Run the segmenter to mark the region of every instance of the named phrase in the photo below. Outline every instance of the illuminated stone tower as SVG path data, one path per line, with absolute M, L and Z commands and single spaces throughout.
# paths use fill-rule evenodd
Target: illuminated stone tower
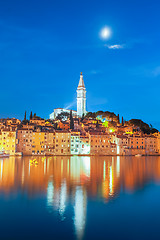
M 77 113 L 78 117 L 81 117 L 86 114 L 86 89 L 84 84 L 82 72 L 81 71 L 80 78 L 77 90 Z

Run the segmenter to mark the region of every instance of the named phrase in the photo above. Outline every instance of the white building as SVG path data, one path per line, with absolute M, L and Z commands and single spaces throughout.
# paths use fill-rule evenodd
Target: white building
M 80 75 L 80 78 L 77 90 L 77 113 L 78 117 L 81 117 L 86 114 L 86 89 L 85 87 L 82 72 Z
M 80 135 L 80 131 L 79 133 L 71 133 L 71 145 L 70 149 L 71 155 L 86 155 L 90 154 L 90 149 L 89 138 L 85 137 L 81 137 Z
M 84 113 L 85 116 L 87 112 L 86 109 L 86 89 L 85 87 L 82 72 L 80 75 L 80 78 L 77 90 L 77 111 L 72 110 L 72 116 L 75 117 L 82 117 Z M 53 110 L 55 111 L 51 113 L 49 117 L 51 118 L 49 119 L 55 119 L 58 115 L 59 114 L 66 112 L 66 113 L 70 113 L 70 110 L 68 109 L 61 108 L 57 108 Z
M 62 108 L 57 108 L 53 110 L 55 111 L 50 114 L 50 119 L 54 119 L 60 114 L 65 112 L 66 113 L 70 113 L 71 110 Z M 72 111 L 72 116 L 75 117 L 77 116 L 77 112 L 73 110 Z M 64 120 L 66 120 L 65 118 Z

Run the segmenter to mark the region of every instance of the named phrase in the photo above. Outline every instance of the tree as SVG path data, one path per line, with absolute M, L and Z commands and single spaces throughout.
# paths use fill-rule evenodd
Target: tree
M 20 123 L 23 125 L 24 123 L 24 125 L 29 124 L 29 122 L 26 118 L 26 112 L 25 110 L 24 120 Z
M 67 112 L 62 112 L 58 114 L 56 118 L 58 120 L 65 120 L 69 118 L 70 114 Z
M 70 129 L 74 129 L 74 122 L 72 114 L 72 109 L 70 112 Z
M 96 123 L 96 128 L 99 128 L 99 124 L 98 119 Z
M 85 116 L 86 119 L 89 118 L 95 119 L 96 117 L 96 113 L 95 112 L 91 113 L 93 112 L 88 112 Z
M 124 126 L 124 122 L 123 117 L 122 115 L 122 126 Z
M 32 112 L 31 110 L 30 117 L 30 121 L 32 118 Z
M 97 111 L 96 113 L 96 117 L 103 114 L 105 112 L 101 111 Z
M 118 113 L 117 117 L 118 125 L 120 122 L 119 115 Z
M 56 121 L 54 124 L 54 129 L 57 130 L 57 127 L 58 125 Z
M 84 112 L 80 121 L 81 121 L 82 123 L 85 118 Z
M 24 121 L 26 121 L 26 112 L 25 110 Z

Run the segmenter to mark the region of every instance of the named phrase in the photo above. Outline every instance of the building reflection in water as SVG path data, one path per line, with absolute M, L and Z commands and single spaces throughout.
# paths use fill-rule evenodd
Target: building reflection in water
M 151 181 L 160 182 L 160 157 L 143 157 L 139 158 L 133 157 L 81 157 L 75 156 L 71 157 L 37 157 L 38 165 L 30 164 L 30 159 L 34 159 L 27 157 L 20 158 L 12 157 L 0 160 L 0 194 L 6 196 L 16 195 L 21 190 L 21 195 L 25 194 L 29 200 L 35 196 L 45 196 L 47 208 L 50 212 L 57 211 L 61 219 L 64 220 L 67 218 L 67 207 L 71 204 L 73 211 L 73 221 L 76 233 L 78 239 L 82 239 L 85 229 L 87 209 L 87 201 L 94 198 L 107 202 L 119 196 L 121 191 L 126 192 L 132 192 L 143 187 Z
M 82 239 L 84 232 L 86 220 L 86 214 L 87 200 L 87 196 L 86 191 L 82 186 L 78 186 L 77 188 L 76 186 L 75 197 L 74 214 L 74 221 L 75 229 L 77 237 L 77 239 Z

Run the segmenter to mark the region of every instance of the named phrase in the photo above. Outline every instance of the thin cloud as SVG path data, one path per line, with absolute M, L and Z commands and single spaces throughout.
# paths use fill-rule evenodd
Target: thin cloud
M 86 73 L 88 75 L 96 75 L 101 73 L 103 71 L 97 70 L 92 70 Z
M 124 44 L 120 44 L 108 45 L 105 44 L 105 48 L 106 47 L 109 49 L 122 49 L 126 46 Z

